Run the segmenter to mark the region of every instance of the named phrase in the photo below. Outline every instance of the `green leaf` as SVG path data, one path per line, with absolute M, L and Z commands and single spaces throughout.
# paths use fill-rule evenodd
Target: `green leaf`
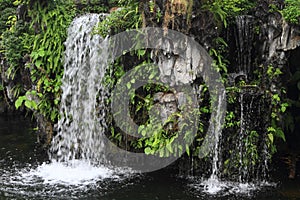
M 52 110 L 51 113 L 51 117 L 50 117 L 53 122 L 56 118 L 57 114 L 56 110 Z
M 31 102 L 27 100 L 26 102 L 25 100 L 25 106 L 30 109 L 32 108 L 32 106 Z
M 280 109 L 282 113 L 284 113 L 289 105 L 288 103 L 282 103 L 281 105 L 281 109 Z
M 37 60 L 35 63 L 35 64 L 38 68 L 42 65 L 42 61 L 41 60 Z
M 155 77 L 156 73 L 154 71 L 150 74 L 149 79 L 153 79 Z
M 141 132 L 141 135 L 145 137 L 147 133 L 147 132 L 144 128 Z
M 272 144 L 273 144 L 274 140 L 274 137 L 272 133 L 269 133 L 268 136 L 269 139 Z
M 159 148 L 159 155 L 160 157 L 164 157 L 165 153 L 163 152 L 165 152 L 165 148 L 161 148 L 160 150 Z
M 127 89 L 130 89 L 131 87 L 131 83 L 129 81 L 126 85 Z
M 15 106 L 17 110 L 20 106 L 21 106 L 23 102 L 26 98 L 25 96 L 20 96 L 15 102 Z
M 169 141 L 166 145 L 167 150 L 171 153 L 173 153 L 173 149 L 171 143 Z
M 142 133 L 141 132 L 145 127 L 145 125 L 140 125 L 138 128 L 138 133 Z
M 286 139 L 284 133 L 281 129 L 278 129 L 276 132 L 276 136 L 280 138 L 284 141 L 286 141 Z
M 145 154 L 147 155 L 151 154 L 152 150 L 150 147 L 148 147 L 144 149 Z
M 38 54 L 40 57 L 44 57 L 45 55 L 45 51 L 42 49 L 41 48 L 38 52 Z
M 37 105 L 35 101 L 27 100 L 25 100 L 25 105 L 27 108 L 37 110 L 38 109 Z
M 186 152 L 189 157 L 190 155 L 190 149 L 188 145 L 186 143 Z

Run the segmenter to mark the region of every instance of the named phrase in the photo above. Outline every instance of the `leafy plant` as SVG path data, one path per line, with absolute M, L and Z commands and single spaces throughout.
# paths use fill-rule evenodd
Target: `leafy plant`
M 227 51 L 228 45 L 224 40 L 223 38 L 219 37 L 215 39 L 214 40 L 214 44 L 215 48 L 211 48 L 209 51 L 209 53 L 214 59 L 213 63 L 217 70 L 222 72 L 226 75 L 228 71 L 227 68 L 229 61 L 224 58 L 224 55 Z
M 224 27 L 226 28 L 228 24 L 228 18 L 234 17 L 243 13 L 245 13 L 249 10 L 255 6 L 255 1 L 241 0 L 207 0 L 202 7 L 202 9 L 208 10 L 212 12 L 213 13 L 216 20 L 223 23 Z
M 18 108 L 24 103 L 27 108 L 35 110 L 44 115 L 48 119 L 55 122 L 59 116 L 58 113 L 58 107 L 60 96 L 60 91 L 61 79 L 63 72 L 62 58 L 64 50 L 64 42 L 67 36 L 67 29 L 72 20 L 75 15 L 75 11 L 74 4 L 70 1 L 50 1 L 46 6 L 36 1 L 29 10 L 29 15 L 32 19 L 29 29 L 24 33 L 21 43 L 26 52 L 30 53 L 30 63 L 22 67 L 30 69 L 31 79 L 32 83 L 36 85 L 36 88 L 27 91 L 25 95 L 19 97 L 14 105 Z
M 99 34 L 104 37 L 108 35 L 112 35 L 126 30 L 138 28 L 141 26 L 142 20 L 140 13 L 139 15 L 138 6 L 138 2 L 128 2 L 125 6 L 118 9 L 113 12 L 102 21 L 100 22 L 98 26 L 95 30 L 95 34 Z
M 285 0 L 285 7 L 280 11 L 286 21 L 291 22 L 289 23 L 297 24 L 299 23 L 300 15 L 300 0 Z

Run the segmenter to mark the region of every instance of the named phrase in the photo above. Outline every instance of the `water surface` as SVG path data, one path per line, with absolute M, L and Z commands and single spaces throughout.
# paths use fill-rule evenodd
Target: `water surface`
M 134 174 L 129 171 L 110 169 L 102 166 L 94 168 L 90 168 L 83 165 L 79 172 L 74 169 L 62 167 L 59 163 L 53 164 L 47 163 L 48 157 L 46 152 L 43 152 L 36 142 L 36 133 L 32 130 L 33 126 L 29 119 L 13 116 L 0 116 L 0 199 L 78 199 L 129 200 L 153 200 L 157 199 L 168 200 L 183 200 L 206 199 L 210 200 L 225 199 L 265 199 L 269 200 L 288 199 L 300 199 L 300 178 L 298 175 L 296 180 L 288 180 L 285 174 L 287 172 L 279 167 L 275 172 L 274 180 L 277 185 L 271 184 L 270 186 L 260 187 L 235 183 L 224 183 L 225 187 L 219 193 L 213 194 L 208 194 L 202 183 L 204 181 L 199 177 L 187 177 L 179 176 L 176 171 L 167 169 L 145 174 Z M 73 180 L 72 173 L 77 175 L 78 180 L 83 180 L 78 182 Z M 280 171 L 284 174 L 276 175 Z M 42 172 L 48 174 L 40 176 Z M 89 178 L 92 173 L 95 177 Z M 85 181 L 82 177 L 87 177 Z

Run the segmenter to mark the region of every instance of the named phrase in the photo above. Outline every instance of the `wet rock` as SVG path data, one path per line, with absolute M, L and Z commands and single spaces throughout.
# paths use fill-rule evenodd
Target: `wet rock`
M 168 120 L 171 118 L 172 114 L 176 113 L 178 110 L 177 98 L 176 98 L 175 94 L 171 93 L 167 93 L 165 94 L 161 92 L 154 94 L 154 99 L 155 99 L 157 103 L 154 104 L 150 112 L 151 114 L 149 115 L 153 118 L 160 119 L 158 120 L 162 122 L 162 124 L 168 124 Z M 172 126 L 167 126 L 170 128 L 172 128 Z
M 280 56 L 280 52 L 277 51 L 287 51 L 295 49 L 300 46 L 300 27 L 288 24 L 285 20 L 276 18 L 272 15 L 269 19 L 268 37 L 269 41 L 269 56 L 268 54 L 269 59 Z
M 45 147 L 49 146 L 51 143 L 51 142 L 53 135 L 54 130 L 53 129 L 53 124 L 47 120 L 44 116 L 40 114 L 36 114 L 35 116 L 38 128 L 37 137 L 38 135 L 38 143 L 42 144 Z

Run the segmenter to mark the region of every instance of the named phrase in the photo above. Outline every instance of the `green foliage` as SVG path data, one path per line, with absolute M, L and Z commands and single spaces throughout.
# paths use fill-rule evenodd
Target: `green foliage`
M 35 35 L 27 35 L 26 46 L 30 48 L 31 52 L 30 56 L 31 58 L 31 64 L 27 65 L 31 73 L 31 81 L 37 85 L 37 91 L 36 95 L 38 100 L 38 109 L 41 114 L 54 121 L 58 118 L 58 107 L 60 96 L 60 91 L 61 79 L 63 72 L 62 57 L 64 50 L 64 42 L 67 36 L 67 29 L 72 20 L 75 15 L 75 9 L 73 4 L 69 1 L 54 1 L 49 5 L 45 7 L 38 3 L 35 3 L 33 7 L 30 11 L 30 15 L 32 19 L 31 28 L 31 32 L 39 32 Z
M 128 83 L 123 86 L 130 96 L 130 104 L 129 106 L 130 114 L 135 123 L 139 125 L 138 134 L 140 134 L 140 138 L 130 138 L 125 139 L 124 134 L 120 131 L 112 127 L 109 138 L 119 146 L 127 148 L 132 148 L 133 151 L 143 152 L 147 154 L 160 156 L 161 157 L 165 157 L 177 155 L 181 155 L 185 150 L 189 154 L 191 153 L 189 145 L 183 145 L 178 142 L 184 140 L 186 144 L 191 144 L 194 138 L 191 131 L 179 132 L 178 129 L 178 121 L 183 118 L 182 113 L 180 112 L 175 112 L 169 115 L 167 119 L 163 122 L 161 121 L 159 111 L 157 108 L 158 103 L 154 101 L 154 95 L 159 92 L 165 95 L 165 94 L 172 93 L 171 89 L 160 84 L 148 83 L 137 89 L 132 88 L 136 81 L 135 77 L 142 79 L 141 77 L 152 80 L 156 82 L 159 76 L 158 72 L 159 71 L 145 65 L 153 62 L 149 58 L 149 51 L 141 49 L 143 50 L 132 51 L 125 54 L 112 65 L 110 67 L 105 77 L 105 81 L 106 86 L 113 88 L 117 82 L 124 74 L 128 70 L 122 61 L 123 58 L 128 62 L 135 59 L 139 64 L 136 65 L 133 74 L 129 77 L 133 77 Z M 148 70 L 146 78 L 143 72 L 141 75 L 139 70 L 142 66 L 144 70 Z M 201 112 L 209 112 L 209 109 L 202 107 Z M 203 134 L 203 127 L 200 122 L 200 130 Z M 189 124 L 181 125 L 183 128 Z M 184 115 L 189 115 L 193 113 L 187 113 Z M 197 111 L 193 111 L 199 113 L 198 109 Z
M 108 16 L 101 22 L 99 24 L 95 31 L 96 34 L 100 34 L 101 36 L 105 37 L 108 35 L 112 35 L 126 30 L 139 28 L 141 26 L 142 22 L 141 15 L 139 14 L 138 7 L 138 2 L 134 2 L 132 3 L 128 2 L 125 7 L 122 7 L 113 12 Z
M 280 11 L 286 21 L 287 21 L 294 24 L 299 24 L 300 14 L 300 0 L 285 0 L 285 8 Z
M 229 61 L 224 58 L 224 54 L 226 54 L 228 49 L 227 50 L 228 46 L 226 42 L 225 42 L 223 38 L 219 37 L 215 39 L 214 40 L 214 47 L 216 48 L 211 48 L 209 51 L 209 53 L 214 59 L 213 63 L 217 70 L 218 71 L 219 71 L 226 75 L 228 71 L 227 68 L 228 63 L 229 65 Z
M 9 66 L 8 70 L 6 72 L 6 77 L 12 80 L 14 80 L 16 74 L 20 67 L 20 63 L 22 63 L 23 58 L 26 53 L 29 53 L 29 51 L 23 47 L 23 41 L 22 37 L 24 33 L 28 31 L 28 24 L 21 20 L 17 20 L 17 18 L 15 14 L 13 14 L 8 17 L 6 21 L 6 26 L 7 24 L 6 30 L 2 32 L 1 39 L 2 39 L 0 44 L 1 46 L 1 51 L 4 55 L 5 59 Z
M 241 124 L 240 123 L 237 119 L 235 113 L 232 111 L 228 111 L 226 112 L 225 121 L 225 128 L 230 128 L 237 127 Z
M 245 142 L 246 152 L 246 156 L 243 157 L 243 165 L 248 166 L 253 166 L 257 164 L 259 160 L 259 153 L 257 143 L 258 145 L 259 136 L 257 132 L 258 131 L 252 130 L 254 131 L 250 131 L 250 133 L 246 138 L 244 141 Z
M 270 94 L 271 102 L 271 123 L 269 127 L 267 129 L 267 133 L 268 139 L 267 144 L 272 153 L 276 152 L 275 139 L 275 138 L 279 138 L 285 141 L 285 135 L 283 131 L 283 127 L 280 125 L 282 121 L 282 116 L 290 105 L 289 104 L 283 97 L 283 95 L 287 92 L 283 89 L 279 89 L 277 90 L 273 90 L 272 92 L 268 91 L 266 92 Z M 278 80 L 283 73 L 282 72 L 279 68 L 275 68 L 274 66 L 270 65 L 266 67 L 266 74 L 269 82 L 271 83 L 274 81 Z
M 39 93 L 39 94 L 34 90 L 30 91 L 27 91 L 25 95 L 23 96 L 19 96 L 17 100 L 15 102 L 15 106 L 17 109 L 24 103 L 25 106 L 29 109 L 34 110 L 38 110 L 38 106 L 36 100 L 34 100 L 34 98 L 37 94 L 40 97 L 42 97 L 42 94 Z
M 9 22 L 8 24 L 7 22 L 9 18 L 9 17 L 14 16 L 16 12 L 16 8 L 13 5 L 10 0 L 6 0 L 8 1 L 1 1 L 0 4 L 0 33 L 2 33 L 7 30 L 10 26 Z
M 285 135 L 282 129 L 283 128 L 278 125 L 278 122 L 282 121 L 280 117 L 283 112 L 284 114 L 286 110 L 289 105 L 287 102 L 283 102 L 279 94 L 278 93 L 272 94 L 271 101 L 272 106 L 271 119 L 271 127 L 268 128 L 269 139 L 270 137 L 271 139 L 270 134 L 272 134 L 274 139 L 274 137 L 276 137 L 280 138 L 285 141 Z M 273 144 L 273 140 L 272 139 L 271 144 Z
M 270 79 L 272 80 L 279 77 L 282 73 L 282 72 L 279 68 L 275 68 L 271 65 L 269 65 L 266 72 L 269 78 Z
M 137 148 L 144 148 L 144 152 L 147 154 L 158 155 L 161 157 L 167 157 L 171 155 L 169 154 L 177 154 L 177 153 L 178 148 L 174 148 L 174 140 L 178 137 L 178 133 L 172 133 L 168 131 L 163 128 L 164 126 L 165 125 L 169 123 L 173 123 L 175 119 L 172 119 L 175 114 L 175 112 L 165 123 L 163 126 L 160 122 L 154 122 L 150 120 L 150 124 L 144 125 L 139 126 L 139 132 L 143 137 L 139 140 L 137 144 Z M 181 154 L 182 152 L 182 148 L 180 153 L 179 151 L 178 153 Z
M 1 49 L 9 66 L 6 72 L 6 76 L 12 80 L 16 80 L 16 75 L 20 71 L 29 70 L 32 84 L 36 86 L 34 89 L 26 91 L 21 87 L 15 87 L 15 97 L 18 98 L 14 105 L 18 108 L 24 104 L 27 108 L 37 111 L 42 114 L 48 119 L 50 119 L 54 122 L 58 117 L 58 107 L 60 96 L 60 92 L 61 78 L 63 73 L 62 58 L 64 50 L 64 42 L 67 36 L 67 29 L 72 20 L 75 15 L 75 9 L 72 1 L 48 1 L 46 6 L 38 1 L 31 5 L 27 5 L 27 18 L 31 18 L 31 25 L 17 18 L 15 14 L 10 15 L 6 21 L 6 31 L 2 34 Z M 14 5 L 24 4 L 28 3 L 28 1 L 15 1 Z M 24 57 L 27 57 L 24 65 Z
M 255 1 L 241 0 L 207 0 L 203 6 L 202 7 L 203 9 L 211 11 L 213 13 L 216 20 L 223 23 L 224 27 L 227 27 L 228 23 L 228 18 L 231 18 L 241 14 L 243 14 L 255 6 Z
M 93 0 L 88 0 L 90 1 L 84 0 L 80 0 L 82 1 L 75 3 L 80 5 L 78 5 L 79 8 L 77 12 L 79 13 L 77 14 L 92 13 L 107 13 L 108 11 L 108 5 L 105 4 L 105 1 Z M 117 2 L 108 0 L 108 3 L 111 5 L 113 5 L 117 3 Z

